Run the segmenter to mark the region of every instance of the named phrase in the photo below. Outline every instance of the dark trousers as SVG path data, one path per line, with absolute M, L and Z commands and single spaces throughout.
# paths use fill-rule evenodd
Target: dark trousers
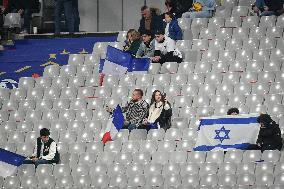
M 79 32 L 80 19 L 78 7 L 78 0 L 72 0 L 73 11 L 74 17 L 74 32 Z
M 23 25 L 24 30 L 25 30 L 29 33 L 30 33 L 31 23 L 32 10 L 28 9 L 25 9 L 23 14 L 24 22 L 24 27 Z M 16 10 L 12 10 L 12 13 L 16 13 L 19 11 L 15 9 Z
M 23 164 L 34 164 L 35 166 L 36 167 L 41 164 L 51 164 L 51 162 L 50 161 L 41 159 L 41 160 L 36 161 L 34 162 L 31 160 L 24 160 Z
M 69 33 L 74 33 L 74 19 L 73 12 L 72 1 L 70 0 L 58 0 L 56 1 L 55 10 L 55 34 L 59 34 L 61 30 L 60 28 L 60 24 L 61 16 L 62 12 L 64 11 L 66 23 L 67 23 L 67 28 Z

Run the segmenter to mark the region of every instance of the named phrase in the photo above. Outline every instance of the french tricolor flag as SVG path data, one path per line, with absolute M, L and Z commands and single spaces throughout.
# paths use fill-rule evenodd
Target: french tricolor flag
M 102 141 L 105 145 L 106 142 L 114 140 L 117 134 L 122 127 L 123 127 L 124 123 L 124 118 L 122 110 L 120 106 L 118 104 L 117 106 L 113 112 L 112 118 L 108 121 L 105 133 L 103 136 Z
M 19 166 L 23 164 L 23 161 L 27 158 L 25 157 L 20 155 L 0 148 L 0 176 L 5 178 L 14 174 Z
M 106 58 L 100 60 L 100 69 L 99 67 L 100 73 L 102 73 L 108 75 L 121 75 L 125 74 L 129 72 L 136 73 L 140 74 L 147 73 L 148 70 L 151 62 L 149 58 L 136 58 L 134 57 L 129 53 L 113 47 L 108 45 L 107 49 Z

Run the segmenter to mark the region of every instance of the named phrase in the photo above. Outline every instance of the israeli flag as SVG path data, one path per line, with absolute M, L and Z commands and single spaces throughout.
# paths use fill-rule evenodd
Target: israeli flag
M 108 46 L 107 49 L 106 57 L 105 59 L 100 61 L 100 73 L 106 74 L 109 75 L 120 75 L 125 74 L 129 72 L 140 73 L 147 73 L 148 70 L 150 65 L 150 59 L 148 58 L 137 58 L 133 57 L 130 53 L 115 48 L 111 46 Z
M 0 176 L 5 178 L 14 174 L 16 170 L 19 166 L 23 164 L 23 161 L 27 158 L 25 157 L 20 155 L 0 148 Z
M 210 117 L 202 118 L 200 121 L 200 125 L 198 131 L 198 136 L 196 144 L 194 150 L 197 151 L 225 150 L 232 149 L 241 149 L 246 150 L 252 144 L 256 144 L 256 140 L 257 140 L 260 127 L 257 121 L 257 116 L 247 115 L 241 115 L 237 116 Z

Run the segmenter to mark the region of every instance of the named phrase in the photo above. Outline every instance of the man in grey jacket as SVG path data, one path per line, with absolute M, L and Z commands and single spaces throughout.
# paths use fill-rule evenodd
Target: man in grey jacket
M 140 32 L 142 33 L 142 37 L 143 43 L 141 43 L 139 48 L 136 54 L 136 57 L 140 58 L 144 57 L 142 58 L 149 58 L 154 56 L 155 48 L 155 40 L 152 39 L 151 32 L 149 31 L 142 31 L 144 32 Z

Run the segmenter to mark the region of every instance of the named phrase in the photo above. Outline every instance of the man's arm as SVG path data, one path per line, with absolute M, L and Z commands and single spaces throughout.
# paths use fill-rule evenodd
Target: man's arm
M 136 57 L 138 57 L 139 58 L 144 56 L 143 52 L 144 53 L 143 47 L 143 43 L 141 43 L 139 49 L 137 50 Z
M 49 153 L 48 155 L 44 156 L 41 157 L 41 159 L 47 160 L 51 160 L 55 157 L 56 149 L 56 143 L 54 142 L 52 142 L 50 146 Z

